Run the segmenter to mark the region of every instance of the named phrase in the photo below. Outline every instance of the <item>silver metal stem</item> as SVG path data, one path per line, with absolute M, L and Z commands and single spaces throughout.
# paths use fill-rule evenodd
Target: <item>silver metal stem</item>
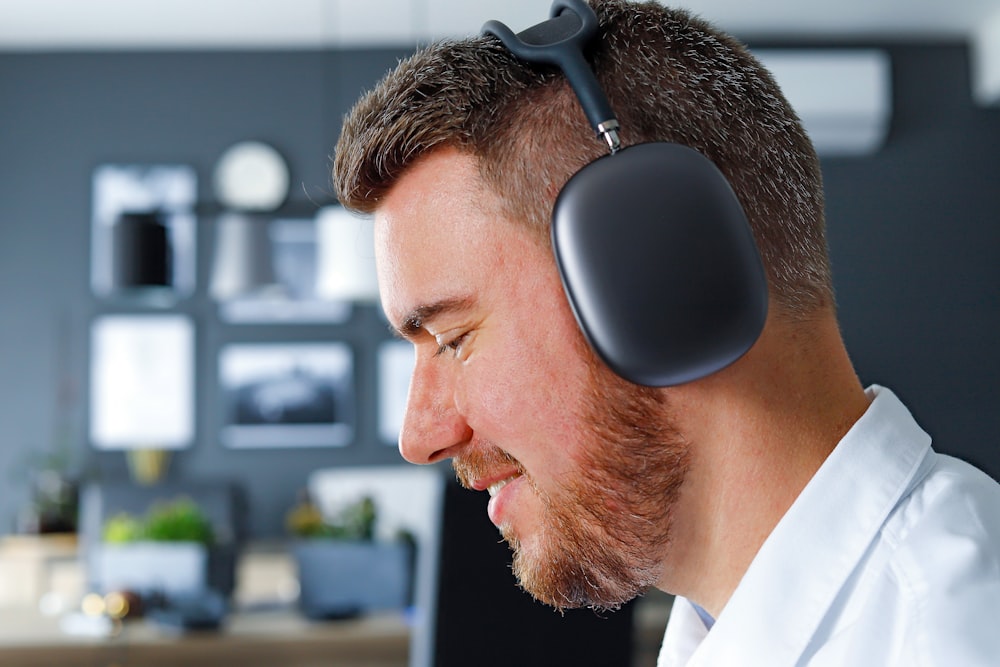
M 616 120 L 612 118 L 599 124 L 597 127 L 598 132 L 603 138 L 608 145 L 612 155 L 620 149 L 621 145 L 620 139 L 618 134 L 619 124 Z

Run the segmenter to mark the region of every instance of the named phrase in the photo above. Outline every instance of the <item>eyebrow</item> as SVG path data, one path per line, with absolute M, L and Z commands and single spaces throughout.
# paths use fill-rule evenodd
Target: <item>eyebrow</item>
M 469 310 L 473 304 L 473 298 L 469 296 L 447 298 L 428 304 L 418 306 L 410 311 L 403 317 L 399 326 L 394 331 L 399 337 L 410 340 L 416 337 L 420 331 L 425 330 L 426 325 L 442 315 Z

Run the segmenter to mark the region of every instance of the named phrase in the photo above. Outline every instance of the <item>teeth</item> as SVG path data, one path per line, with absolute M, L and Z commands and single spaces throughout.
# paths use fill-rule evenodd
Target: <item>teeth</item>
M 492 484 L 487 488 L 488 492 L 491 497 L 495 496 L 498 492 L 518 475 L 515 475 Z

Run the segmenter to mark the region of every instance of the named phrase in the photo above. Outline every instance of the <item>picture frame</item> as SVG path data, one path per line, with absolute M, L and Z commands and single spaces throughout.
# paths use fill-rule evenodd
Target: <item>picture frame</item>
M 380 440 L 386 445 L 397 446 L 405 412 L 407 397 L 415 360 L 413 347 L 411 343 L 401 340 L 388 340 L 379 345 L 377 352 L 378 402 L 378 431 Z
M 169 285 L 159 292 L 146 289 L 146 298 L 156 305 L 168 305 L 193 293 L 196 285 L 196 258 L 195 254 L 196 220 L 194 209 L 197 198 L 197 175 L 193 166 L 181 164 L 108 164 L 98 165 L 92 175 L 91 265 L 91 288 L 96 295 L 105 298 L 116 295 L 119 289 L 113 267 L 119 263 L 116 258 L 121 249 L 115 247 L 115 229 L 121 227 L 120 217 L 124 214 L 139 212 L 155 213 L 166 233 Z
M 232 448 L 344 447 L 352 443 L 355 431 L 355 400 L 353 351 L 345 342 L 268 342 L 264 343 L 231 343 L 222 347 L 219 354 L 219 382 L 223 420 L 220 436 L 223 445 Z
M 194 439 L 194 353 L 195 343 L 194 324 L 188 316 L 176 314 L 101 315 L 91 324 L 90 389 L 90 440 L 95 448 L 103 450 L 152 449 L 177 449 L 189 447 Z

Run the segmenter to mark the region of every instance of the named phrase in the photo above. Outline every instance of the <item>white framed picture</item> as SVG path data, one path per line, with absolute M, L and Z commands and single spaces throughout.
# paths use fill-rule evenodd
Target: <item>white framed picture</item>
M 378 394 L 378 430 L 380 439 L 387 445 L 397 446 L 404 414 L 409 386 L 414 367 L 414 349 L 411 343 L 400 340 L 389 340 L 379 346 L 377 354 Z
M 354 413 L 353 356 L 351 348 L 343 342 L 296 343 L 236 343 L 223 346 L 219 356 L 219 380 L 223 410 L 223 424 L 220 436 L 224 445 L 235 448 L 339 447 L 350 444 L 354 436 Z
M 90 419 L 90 440 L 96 448 L 111 450 L 150 448 L 155 449 L 176 449 L 190 446 L 194 436 L 194 325 L 186 315 L 165 314 L 161 315 L 107 315 L 97 318 L 91 326 Z
M 228 323 L 239 324 L 296 323 L 341 323 L 350 319 L 353 311 L 351 301 L 328 298 L 317 291 L 317 283 L 321 271 L 318 262 L 317 222 L 310 218 L 279 218 L 271 220 L 238 214 L 229 214 L 215 221 L 217 231 L 211 291 L 219 306 L 220 318 Z M 261 282 L 249 290 L 247 282 Z
M 197 174 L 191 165 L 165 164 L 102 164 L 95 169 L 92 178 L 91 266 L 91 285 L 95 294 L 106 297 L 114 293 L 117 287 L 114 267 L 119 265 L 114 239 L 116 230 L 122 227 L 121 215 L 131 213 L 155 213 L 157 220 L 165 229 L 167 244 L 165 261 L 168 267 L 170 289 L 178 297 L 190 295 L 195 289 L 195 252 L 196 220 L 194 209 L 197 198 Z

